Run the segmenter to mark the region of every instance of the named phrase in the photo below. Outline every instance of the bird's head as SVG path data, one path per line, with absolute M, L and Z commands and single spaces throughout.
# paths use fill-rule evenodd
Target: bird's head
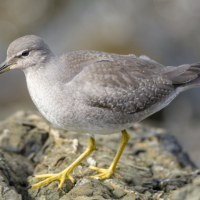
M 48 55 L 51 54 L 51 51 L 44 41 L 41 38 L 34 35 L 28 35 L 17 39 L 10 44 L 7 51 L 7 56 L 6 61 L 1 64 L 0 69 L 0 73 L 2 73 L 11 69 L 20 69 L 25 70 L 35 67 L 33 66 L 38 66 L 47 61 L 49 57 Z

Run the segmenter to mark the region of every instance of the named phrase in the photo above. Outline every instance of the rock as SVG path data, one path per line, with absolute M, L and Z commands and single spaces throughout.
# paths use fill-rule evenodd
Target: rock
M 116 199 L 119 199 L 126 195 L 126 191 L 125 193 L 124 191 L 120 189 L 116 189 L 113 191 L 113 195 L 114 195 Z
M 140 193 L 145 193 L 146 190 L 148 190 L 143 187 L 138 185 L 134 187 L 135 190 Z
M 21 154 L 30 159 L 34 159 L 39 152 L 48 137 L 48 132 L 44 129 L 40 129 L 39 125 L 41 122 L 38 124 L 38 120 L 42 119 L 38 115 L 38 119 L 37 121 L 34 117 L 34 121 L 31 117 L 30 119 L 31 115 L 26 118 L 15 117 L 19 115 L 19 114 L 24 115 L 26 116 L 26 114 L 22 112 L 19 112 L 14 115 L 7 120 L 3 121 L 0 125 L 0 132 L 2 133 L 0 137 L 0 145 L 4 150 Z
M 121 199 L 124 200 L 135 200 L 139 198 L 139 197 L 134 194 L 127 194 L 126 196 Z
M 193 183 L 189 184 L 191 185 L 186 185 L 186 186 L 178 190 L 173 192 L 171 198 L 171 200 L 198 200 L 200 197 L 200 189 L 199 191 L 200 185 L 200 177 L 198 177 L 194 179 Z
M 113 160 L 120 142 L 121 134 L 113 134 L 109 136 L 96 135 L 97 149 L 71 172 L 71 176 L 77 181 L 74 185 L 69 179 L 66 179 L 62 189 L 58 191 L 57 188 L 60 181 L 55 181 L 39 188 L 27 190 L 25 189 L 27 185 L 32 185 L 40 181 L 31 176 L 33 174 L 59 173 L 72 163 L 86 148 L 88 144 L 88 139 L 85 135 L 62 130 L 54 127 L 39 115 L 22 111 L 17 113 L 0 123 L 0 185 L 1 189 L 0 198 L 8 199 L 55 200 L 98 200 L 102 199 L 145 200 L 164 199 L 184 197 L 186 200 L 190 190 L 186 188 L 192 186 L 198 189 L 198 176 L 200 172 L 196 170 L 196 166 L 182 149 L 177 140 L 164 129 L 159 129 L 140 124 L 136 124 L 128 130 L 131 137 L 118 164 L 119 170 L 116 170 L 114 175 L 109 179 L 101 181 L 89 177 L 98 173 L 87 168 L 87 164 L 103 168 L 108 168 Z
M 27 177 L 31 175 L 33 173 L 34 167 L 34 166 L 29 160 L 22 156 L 15 153 L 10 153 L 0 149 L 0 199 L 17 199 L 15 200 L 29 199 L 29 197 L 28 193 L 26 189 L 28 183 L 27 182 Z
M 84 196 L 88 197 L 93 196 L 100 196 L 106 199 L 111 199 L 113 195 L 111 193 L 108 189 L 108 188 L 103 185 L 99 180 L 93 179 L 89 177 L 88 178 L 84 178 L 81 182 L 82 182 L 82 184 L 78 184 L 78 186 L 73 188 L 68 194 L 68 196 L 72 197 L 74 199 L 79 196 Z
M 189 165 L 193 168 L 194 168 L 195 170 L 196 166 L 190 159 L 187 153 L 182 151 L 182 148 L 174 136 L 170 134 L 166 133 L 164 134 L 162 134 L 160 138 L 160 142 L 165 146 L 167 150 L 171 152 L 172 154 L 176 155 L 179 159 L 179 161 L 180 165 L 184 167 Z

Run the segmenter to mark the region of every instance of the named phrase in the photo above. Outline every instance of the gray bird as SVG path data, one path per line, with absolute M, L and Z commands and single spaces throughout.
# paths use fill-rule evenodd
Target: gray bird
M 13 69 L 21 69 L 25 73 L 28 89 L 31 97 L 36 106 L 45 118 L 53 124 L 65 129 L 77 132 L 93 134 L 110 134 L 121 131 L 122 135 L 119 149 L 112 163 L 108 169 L 103 169 L 92 166 L 88 167 L 101 173 L 92 177 L 97 177 L 101 180 L 109 178 L 117 168 L 116 165 L 130 137 L 126 130 L 135 123 L 144 119 L 168 105 L 179 93 L 187 89 L 200 85 L 200 63 L 192 64 L 186 64 L 176 67 L 168 66 L 164 66 L 152 60 L 145 56 L 137 57 L 134 55 L 121 55 L 102 52 L 90 51 L 78 51 L 65 54 L 58 56 L 53 54 L 50 49 L 41 38 L 33 35 L 27 35 L 16 40 L 11 43 L 7 51 L 7 59 L 0 67 L 0 73 Z M 90 136 L 88 148 L 69 166 L 63 171 L 57 174 L 47 174 L 35 176 L 36 179 L 45 178 L 47 179 L 28 187 L 33 189 L 42 186 L 55 180 L 61 181 L 58 188 L 62 188 L 65 179 L 68 178 L 73 182 L 75 182 L 69 173 L 84 159 L 95 150 L 96 146 L 94 137 Z

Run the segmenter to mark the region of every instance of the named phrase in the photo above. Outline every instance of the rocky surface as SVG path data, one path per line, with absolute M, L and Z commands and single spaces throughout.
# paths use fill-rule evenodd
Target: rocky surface
M 199 200 L 200 198 L 200 177 L 198 177 L 194 179 L 192 184 L 189 184 L 179 190 L 175 191 L 171 196 L 171 200 Z
M 115 173 L 110 179 L 101 181 L 89 177 L 98 173 L 87 168 L 87 164 L 104 168 L 108 168 L 114 157 L 120 142 L 120 134 L 113 134 L 109 136 L 96 136 L 97 148 L 91 155 L 72 171 L 71 175 L 76 181 L 75 185 L 67 178 L 61 191 L 57 190 L 59 182 L 55 181 L 40 188 L 27 190 L 26 187 L 40 181 L 31 176 L 33 174 L 57 173 L 63 170 L 73 162 L 84 150 L 87 146 L 88 142 L 87 136 L 55 128 L 39 115 L 28 112 L 20 111 L 15 114 L 4 121 L 0 123 L 0 199 L 27 200 L 96 200 L 111 199 L 134 200 L 183 200 L 194 200 L 200 198 L 199 188 L 200 184 L 199 170 L 196 169 L 195 165 L 183 151 L 175 138 L 165 130 L 154 128 L 141 124 L 136 124 L 128 130 L 131 138 L 118 164 L 119 169 Z

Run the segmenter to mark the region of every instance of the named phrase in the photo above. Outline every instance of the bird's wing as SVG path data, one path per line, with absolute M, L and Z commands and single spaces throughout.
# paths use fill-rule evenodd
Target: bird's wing
M 172 82 L 168 76 L 159 72 L 165 68 L 161 65 L 151 60 L 128 56 L 110 56 L 109 59 L 104 59 L 96 61 L 89 65 L 83 68 L 83 70 L 74 77 L 72 81 L 75 82 L 76 88 L 76 92 L 78 92 L 85 102 L 91 106 L 104 108 L 109 109 L 115 112 L 121 112 L 130 113 L 130 114 L 144 110 L 157 102 L 161 101 L 166 98 L 169 94 L 174 88 Z

